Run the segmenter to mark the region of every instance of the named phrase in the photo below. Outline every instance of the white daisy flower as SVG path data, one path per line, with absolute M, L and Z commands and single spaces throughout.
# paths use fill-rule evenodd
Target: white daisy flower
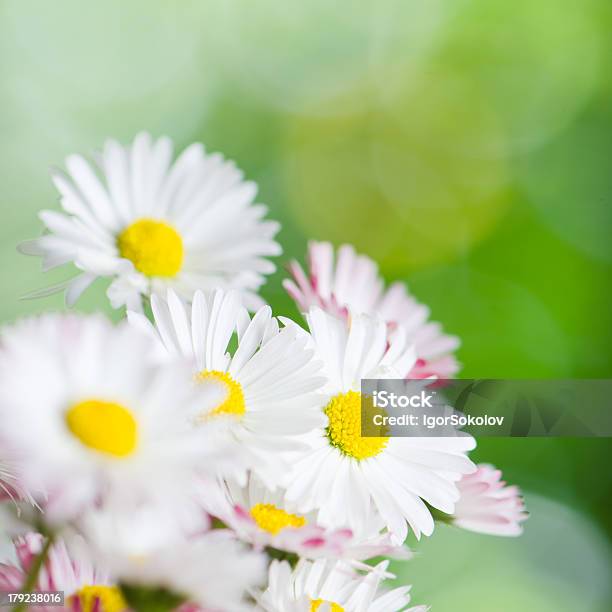
M 410 558 L 410 553 L 405 548 L 393 546 L 388 534 L 380 534 L 381 525 L 374 522 L 368 526 L 369 534 L 355 534 L 349 529 L 328 529 L 316 524 L 316 512 L 303 515 L 292 511 L 285 501 L 284 490 L 269 491 L 256 477 L 251 476 L 246 487 L 240 487 L 232 483 L 225 485 L 223 498 L 207 508 L 209 512 L 219 518 L 236 533 L 239 538 L 249 543 L 259 550 L 269 547 L 282 551 L 296 554 L 302 558 L 341 558 L 359 561 L 382 555 L 405 559 Z
M 162 498 L 182 495 L 190 488 L 196 469 L 200 470 L 210 453 L 222 451 L 213 440 L 214 426 L 192 429 L 188 416 L 196 408 L 205 409 L 219 401 L 216 389 L 197 389 L 181 367 L 161 367 L 152 361 L 153 344 L 150 338 L 125 323 L 114 326 L 102 316 L 45 315 L 24 320 L 0 331 L 0 442 L 11 460 L 20 483 L 35 496 L 44 508 L 48 519 L 54 521 L 71 518 L 92 502 L 115 496 L 119 499 Z
M 253 310 L 262 304 L 256 292 L 275 267 L 266 257 L 278 255 L 282 249 L 273 239 L 279 228 L 276 222 L 263 220 L 267 207 L 253 203 L 257 190 L 255 183 L 244 181 L 242 172 L 219 154 L 206 154 L 202 144 L 192 144 L 172 163 L 173 143 L 164 137 L 154 141 L 148 133 L 140 133 L 131 146 L 125 147 L 110 139 L 92 164 L 80 155 L 70 155 L 66 161 L 67 175 L 54 170 L 52 178 L 61 196 L 62 212 L 44 211 L 39 214 L 48 232 L 40 238 L 23 243 L 19 248 L 23 253 L 42 257 L 45 271 L 72 262 L 82 272 L 70 282 L 30 295 L 34 297 L 65 289 L 67 302 L 70 306 L 98 276 L 113 279 L 107 293 L 114 307 L 125 305 L 132 309 L 140 309 L 141 297 L 164 292 L 169 286 L 187 298 L 198 288 L 208 290 L 218 287 L 233 288 L 241 291 L 245 304 Z
M 69 552 L 64 541 L 60 540 L 53 544 L 49 550 L 46 560 L 40 571 L 33 592 L 63 591 L 65 599 L 65 610 L 72 612 L 125 612 L 127 605 L 118 587 L 112 583 L 107 573 L 95 568 L 87 555 Z M 43 549 L 44 539 L 40 534 L 30 533 L 14 540 L 14 545 L 17 564 L 7 563 L 0 564 L 0 591 L 20 591 L 35 560 Z M 55 612 L 58 604 L 54 606 L 36 606 L 37 612 Z
M 254 594 L 260 611 L 271 612 L 397 612 L 404 610 L 408 612 L 426 612 L 427 606 L 419 606 L 408 609 L 410 586 L 405 586 L 386 591 L 379 590 L 384 578 L 395 577 L 386 571 L 389 561 L 383 561 L 365 575 L 359 573 L 348 563 L 320 559 L 313 562 L 301 560 L 293 571 L 287 562 L 272 561 L 269 570 L 268 585 L 265 591 Z
M 507 486 L 502 479 L 502 472 L 490 465 L 479 463 L 477 471 L 472 474 L 464 476 L 458 484 L 461 496 L 456 505 L 452 520 L 453 524 L 464 529 L 480 533 L 502 536 L 519 536 L 523 531 L 522 524 L 528 517 L 520 490 L 515 486 Z
M 425 502 L 447 513 L 452 513 L 459 494 L 456 483 L 462 475 L 474 471 L 475 467 L 465 453 L 476 445 L 470 436 L 454 438 L 435 438 L 361 437 L 361 379 L 402 379 L 414 365 L 414 352 L 400 328 L 389 338 L 384 320 L 363 315 L 349 316 L 348 321 L 337 318 L 314 306 L 307 316 L 311 334 L 328 379 L 321 406 L 329 421 L 328 427 L 321 428 L 304 437 L 311 449 L 294 457 L 294 468 L 288 479 L 287 500 L 302 512 L 318 510 L 317 522 L 327 527 L 347 527 L 360 534 L 373 516 L 378 514 L 398 545 L 406 539 L 408 522 L 417 537 L 422 533 L 431 535 L 435 523 Z
M 245 485 L 246 468 L 250 467 L 269 488 L 274 488 L 280 479 L 284 477 L 288 468 L 281 460 L 280 451 L 290 451 L 299 446 L 296 436 L 326 425 L 327 420 L 320 410 L 320 400 L 317 392 L 326 380 L 318 374 L 322 363 L 313 360 L 313 349 L 306 349 L 307 337 L 295 324 L 281 329 L 268 306 L 263 306 L 251 319 L 240 303 L 239 296 L 234 292 L 218 291 L 206 297 L 202 292 L 196 292 L 190 307 L 170 290 L 166 300 L 153 295 L 152 306 L 155 322 L 155 329 L 143 315 L 129 312 L 129 321 L 153 334 L 169 356 L 187 357 L 192 362 L 192 373 L 200 383 L 222 389 L 223 399 L 210 411 L 200 410 L 194 417 L 196 423 L 208 423 L 212 417 L 223 417 L 229 422 L 230 436 L 236 448 L 245 453 L 248 460 L 239 472 L 231 475 Z
M 236 612 L 252 609 L 247 600 L 249 591 L 265 581 L 266 556 L 250 550 L 227 530 L 214 530 L 197 534 L 185 532 L 170 513 L 159 513 L 156 508 L 144 507 L 122 515 L 107 511 L 91 512 L 84 516 L 80 524 L 81 532 L 96 559 L 108 569 L 111 576 L 128 592 L 125 587 L 136 588 L 163 589 L 170 596 L 181 602 L 202 608 L 206 610 L 226 610 Z
M 317 306 L 336 316 L 345 317 L 349 309 L 352 313 L 379 315 L 389 324 L 391 331 L 399 324 L 405 329 L 409 342 L 415 346 L 417 359 L 408 374 L 408 378 L 426 378 L 433 376 L 440 378 L 451 378 L 458 372 L 459 366 L 453 354 L 459 345 L 459 338 L 444 333 L 439 323 L 429 321 L 430 312 L 428 307 L 418 302 L 407 290 L 405 284 L 397 282 L 385 289 L 385 283 L 379 273 L 377 264 L 367 256 L 356 253 L 352 246 L 344 245 L 339 248 L 335 263 L 333 246 L 327 242 L 310 242 L 308 246 L 308 276 L 297 261 L 292 261 L 288 268 L 294 280 L 286 279 L 283 284 L 302 312 L 307 312 L 311 306 Z

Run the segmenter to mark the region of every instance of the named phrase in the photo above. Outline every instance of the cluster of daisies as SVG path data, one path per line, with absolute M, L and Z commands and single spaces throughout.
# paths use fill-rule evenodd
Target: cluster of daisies
M 266 219 L 267 208 L 254 202 L 257 190 L 233 163 L 195 143 L 174 160 L 172 142 L 144 133 L 127 148 L 112 140 L 90 161 L 76 154 L 66 159 L 66 172 L 53 173 L 62 211 L 41 211 L 44 235 L 19 246 L 24 253 L 42 257 L 45 270 L 71 263 L 78 273 L 67 282 L 39 293 L 64 291 L 69 306 L 100 276 L 111 280 L 107 292 L 112 306 L 125 308 L 126 319 L 115 325 L 103 316 L 58 313 L 23 319 L 0 330 L 0 530 L 12 540 L 12 551 L 0 566 L 0 591 L 64 591 L 66 610 L 84 612 L 163 611 L 392 612 L 408 609 L 410 586 L 390 587 L 389 558 L 410 558 L 405 542 L 409 533 L 431 535 L 437 519 L 490 535 L 518 535 L 526 515 L 519 491 L 504 484 L 500 472 L 488 465 L 475 466 L 467 454 L 475 445 L 473 438 L 370 438 L 359 435 L 362 378 L 449 378 L 459 370 L 453 354 L 458 345 L 400 283 L 385 287 L 374 262 L 345 245 L 336 252 L 329 243 L 310 243 L 306 270 L 293 261 L 285 287 L 303 314 L 303 322 L 275 316 L 257 292 L 274 267 L 268 258 L 282 252 L 275 238 L 279 224 Z

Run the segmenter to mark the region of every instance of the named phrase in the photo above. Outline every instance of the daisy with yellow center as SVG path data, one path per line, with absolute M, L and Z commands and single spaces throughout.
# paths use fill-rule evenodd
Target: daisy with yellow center
M 305 517 L 295 514 L 289 513 L 277 507 L 273 504 L 266 504 L 258 503 L 251 508 L 250 513 L 259 528 L 273 535 L 277 535 L 282 530 L 288 528 L 302 528 L 306 523 Z
M 135 612 L 145 612 L 149 610 L 241 610 L 252 609 L 247 604 L 247 593 L 261 583 L 265 575 L 266 559 L 262 553 L 254 551 L 239 541 L 227 530 L 207 530 L 201 507 L 197 507 L 197 514 L 185 520 L 185 508 L 177 509 L 172 499 L 170 504 L 137 506 L 125 511 L 109 512 L 107 508 L 93 509 L 78 524 L 88 546 L 96 560 L 106 568 L 122 587 Z M 111 591 L 105 591 L 109 605 L 116 602 Z M 149 591 L 146 597 L 141 596 L 145 590 Z
M 285 489 L 268 490 L 257 477 L 250 475 L 245 487 L 233 482 L 226 482 L 220 496 L 205 502 L 205 509 L 233 530 L 237 537 L 258 549 L 271 548 L 308 559 L 323 558 L 342 558 L 362 560 L 381 555 L 406 558 L 405 554 L 392 545 L 388 534 L 381 534 L 379 521 L 372 520 L 362 534 L 354 534 L 347 528 L 328 529 L 316 523 L 316 513 L 303 514 L 288 506 L 285 497 Z
M 188 495 L 194 473 L 205 466 L 214 472 L 215 464 L 207 458 L 218 453 L 218 445 L 205 423 L 197 429 L 192 427 L 190 417 L 195 411 L 212 411 L 218 400 L 218 391 L 193 384 L 193 378 L 181 366 L 169 367 L 160 365 L 155 356 L 156 344 L 147 335 L 124 322 L 116 326 L 102 316 L 46 315 L 26 320 L 2 330 L 3 358 L 0 363 L 0 435 L 8 446 L 21 450 L 15 465 L 15 475 L 26 489 L 38 492 L 36 501 L 44 505 L 47 499 L 45 491 L 53 491 L 53 521 L 58 522 L 79 515 L 90 502 L 102 503 L 106 496 L 154 500 L 166 497 Z
M 107 575 L 94 566 L 89 556 L 69 549 L 63 539 L 59 539 L 50 547 L 45 565 L 39 575 L 35 590 L 40 591 L 48 591 L 51 584 L 53 590 L 62 591 L 65 595 L 66 609 L 82 612 L 125 612 L 128 606 L 119 588 L 111 583 Z M 37 555 L 43 548 L 44 538 L 38 533 L 29 533 L 14 540 L 16 557 L 19 561 L 19 567 L 0 563 L 0 573 L 4 576 L 14 575 L 20 585 Z
M 395 577 L 387 572 L 389 561 L 383 561 L 366 573 L 359 572 L 351 564 L 341 561 L 319 559 L 315 561 L 300 560 L 294 569 L 285 561 L 273 561 L 269 567 L 267 587 L 255 595 L 258 607 L 266 612 L 286 612 L 290 610 L 307 610 L 311 612 L 380 612 L 426 612 L 426 606 L 406 608 L 410 600 L 408 585 L 390 590 L 384 589 L 384 579 Z
M 406 539 L 408 524 L 419 538 L 421 533 L 431 534 L 434 523 L 427 504 L 451 514 L 459 495 L 456 483 L 463 475 L 475 469 L 465 453 L 474 446 L 473 438 L 388 438 L 388 431 L 380 428 L 378 437 L 365 437 L 361 435 L 362 402 L 366 410 L 372 409 L 370 400 L 361 396 L 361 379 L 404 379 L 415 363 L 414 347 L 407 342 L 405 332 L 400 328 L 389 338 L 385 320 L 364 315 L 333 316 L 314 306 L 307 316 L 317 356 L 323 362 L 328 381 L 319 406 L 328 419 L 327 426 L 311 433 L 305 439 L 309 446 L 294 463 L 286 494 L 287 502 L 303 513 L 315 512 L 318 523 L 330 528 L 348 527 L 358 534 L 371 519 L 372 507 L 395 543 L 400 544 Z
M 194 426 L 222 421 L 227 427 L 228 439 L 235 447 L 235 456 L 244 458 L 243 464 L 222 475 L 244 483 L 247 470 L 252 470 L 271 490 L 282 483 L 289 469 L 288 461 L 282 453 L 294 451 L 297 437 L 325 425 L 327 419 L 320 409 L 318 392 L 325 380 L 318 374 L 321 364 L 313 359 L 313 351 L 306 346 L 308 342 L 305 332 L 300 332 L 292 325 L 281 328 L 268 306 L 264 306 L 251 318 L 242 304 L 239 293 L 219 290 L 212 294 L 196 291 L 190 305 L 170 289 L 165 300 L 154 295 L 151 302 L 154 319 L 154 326 L 141 314 L 129 311 L 128 318 L 133 325 L 145 331 L 156 340 L 160 350 L 167 358 L 182 357 L 192 364 L 191 374 L 199 388 L 211 387 L 221 392 L 221 397 L 212 410 L 204 407 L 193 416 Z
M 277 548 L 282 548 L 281 541 L 285 544 L 288 531 L 292 533 L 296 544 L 302 538 L 311 537 L 313 533 L 307 517 L 290 511 L 284 504 L 283 491 L 279 489 L 272 491 L 268 490 L 258 478 L 251 474 L 246 485 L 241 486 L 234 482 L 226 483 L 224 493 L 227 503 L 210 509 L 215 514 L 219 516 L 235 529 L 236 533 L 248 542 L 261 546 L 277 544 Z M 290 549 L 293 553 L 298 551 Z
M 113 140 L 106 141 L 102 152 L 92 162 L 79 155 L 70 155 L 66 161 L 66 173 L 55 171 L 51 177 L 60 194 L 62 211 L 44 211 L 39 215 L 48 231 L 42 237 L 20 244 L 22 253 L 42 257 L 45 270 L 69 263 L 74 263 L 81 273 L 69 282 L 31 295 L 43 295 L 65 289 L 67 302 L 72 305 L 98 276 L 112 279 L 107 295 L 114 307 L 140 308 L 142 296 L 163 293 L 170 287 L 189 300 L 195 289 L 234 288 L 240 292 L 246 306 L 253 311 L 263 304 L 256 292 L 275 267 L 267 258 L 280 254 L 281 250 L 274 238 L 280 226 L 275 222 L 264 220 L 266 208 L 254 203 L 257 189 L 254 183 L 244 181 L 242 174 L 233 163 L 216 154 L 207 154 L 201 144 L 192 144 L 173 162 L 173 143 L 166 137 L 155 140 L 148 133 L 141 133 L 126 147 Z

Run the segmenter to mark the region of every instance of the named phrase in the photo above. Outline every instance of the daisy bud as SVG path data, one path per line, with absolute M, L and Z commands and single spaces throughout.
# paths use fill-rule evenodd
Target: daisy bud
M 519 489 L 515 486 L 506 486 L 505 482 L 501 480 L 502 472 L 487 464 L 480 464 L 475 473 L 464 476 L 458 484 L 461 496 L 455 507 L 452 523 L 464 529 L 485 534 L 504 536 L 519 536 L 523 530 L 521 523 L 527 519 L 528 515 Z

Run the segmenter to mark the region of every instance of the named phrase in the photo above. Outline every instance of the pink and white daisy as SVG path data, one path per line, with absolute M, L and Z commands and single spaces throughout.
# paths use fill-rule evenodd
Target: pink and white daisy
M 409 342 L 415 346 L 416 360 L 407 377 L 412 378 L 426 378 L 432 376 L 440 378 L 451 378 L 458 372 L 459 366 L 453 353 L 459 347 L 459 338 L 444 333 L 440 324 L 429 320 L 430 312 L 428 307 L 418 302 L 407 290 L 405 284 L 397 282 L 385 289 L 385 283 L 379 273 L 377 264 L 367 256 L 356 253 L 351 245 L 343 245 L 338 249 L 336 262 L 333 246 L 327 242 L 309 242 L 307 274 L 296 260 L 288 264 L 293 280 L 285 279 L 283 285 L 302 312 L 307 312 L 311 306 L 317 306 L 334 316 L 346 317 L 348 310 L 357 314 L 370 314 L 379 316 L 387 322 L 391 330 L 400 324 L 405 330 Z
M 507 486 L 505 482 L 501 480 L 502 472 L 490 465 L 480 463 L 476 472 L 465 476 L 458 483 L 460 497 L 455 506 L 452 523 L 464 529 L 480 533 L 501 536 L 519 536 L 523 531 L 522 524 L 528 517 L 520 490 L 515 486 Z
M 69 552 L 64 542 L 60 540 L 51 546 L 46 561 L 40 571 L 34 591 L 63 591 L 65 599 L 65 610 L 71 612 L 122 612 L 127 609 L 127 605 L 120 591 L 109 578 L 108 574 L 94 567 L 90 559 L 85 555 L 78 555 L 73 552 Z M 24 584 L 26 576 L 34 561 L 43 548 L 44 538 L 40 534 L 30 533 L 14 540 L 17 564 L 7 563 L 0 564 L 0 591 L 20 591 Z M 29 608 L 41 612 L 53 612 L 58 610 L 57 606 L 43 606 Z
M 387 572 L 388 561 L 383 561 L 363 575 L 348 563 L 341 561 L 336 562 L 323 559 L 314 561 L 301 560 L 293 571 L 287 562 L 272 561 L 269 569 L 268 586 L 264 591 L 253 593 L 260 611 L 271 612 L 426 612 L 427 606 L 406 607 L 410 601 L 409 585 L 385 591 L 382 587 L 384 579 L 395 577 Z
M 112 279 L 107 294 L 114 308 L 126 305 L 133 310 L 141 307 L 141 296 L 164 293 L 171 287 L 188 299 L 196 289 L 211 290 L 218 287 L 239 290 L 248 308 L 255 309 L 264 303 L 256 292 L 275 267 L 266 257 L 280 254 L 281 248 L 274 238 L 280 227 L 277 222 L 264 220 L 267 208 L 254 202 L 258 186 L 243 179 L 243 173 L 220 154 L 206 153 L 201 143 L 192 144 L 172 163 L 173 143 L 165 136 L 154 141 L 149 133 L 139 133 L 131 145 L 125 146 L 108 139 L 103 150 L 90 161 L 79 155 L 71 155 L 66 159 L 67 174 L 55 170 L 51 177 L 61 197 L 62 212 L 44 210 L 39 215 L 47 231 L 42 237 L 20 244 L 22 253 L 42 257 L 44 271 L 72 262 L 81 272 L 69 282 L 35 293 L 31 297 L 65 290 L 67 303 L 71 306 L 97 277 Z
M 393 546 L 388 533 L 381 533 L 382 525 L 373 518 L 368 534 L 355 534 L 348 528 L 328 529 L 316 524 L 316 512 L 304 515 L 291 511 L 285 500 L 285 492 L 281 489 L 271 492 L 262 485 L 255 476 L 251 476 L 246 487 L 240 487 L 234 484 L 227 484 L 224 488 L 225 495 L 209 511 L 219 518 L 236 533 L 239 538 L 249 543 L 259 550 L 269 547 L 296 554 L 302 558 L 343 558 L 359 561 L 382 555 L 405 559 L 411 556 L 406 548 Z
M 384 320 L 366 315 L 350 315 L 347 319 L 335 317 L 314 306 L 307 316 L 317 357 L 324 363 L 322 373 L 328 377 L 320 398 L 320 409 L 328 418 L 328 425 L 314 430 L 302 438 L 310 447 L 307 451 L 294 453 L 293 469 L 287 478 L 286 501 L 303 514 L 317 510 L 317 523 L 329 528 L 347 527 L 356 533 L 363 533 L 374 517 L 380 517 L 395 544 L 402 544 L 406 538 L 409 524 L 417 537 L 422 533 L 429 535 L 433 532 L 434 522 L 427 504 L 447 513 L 452 513 L 459 494 L 456 483 L 464 475 L 476 469 L 465 453 L 476 446 L 473 437 L 440 438 L 428 437 L 361 437 L 361 379 L 404 379 L 415 363 L 414 351 L 400 326 L 390 337 Z

